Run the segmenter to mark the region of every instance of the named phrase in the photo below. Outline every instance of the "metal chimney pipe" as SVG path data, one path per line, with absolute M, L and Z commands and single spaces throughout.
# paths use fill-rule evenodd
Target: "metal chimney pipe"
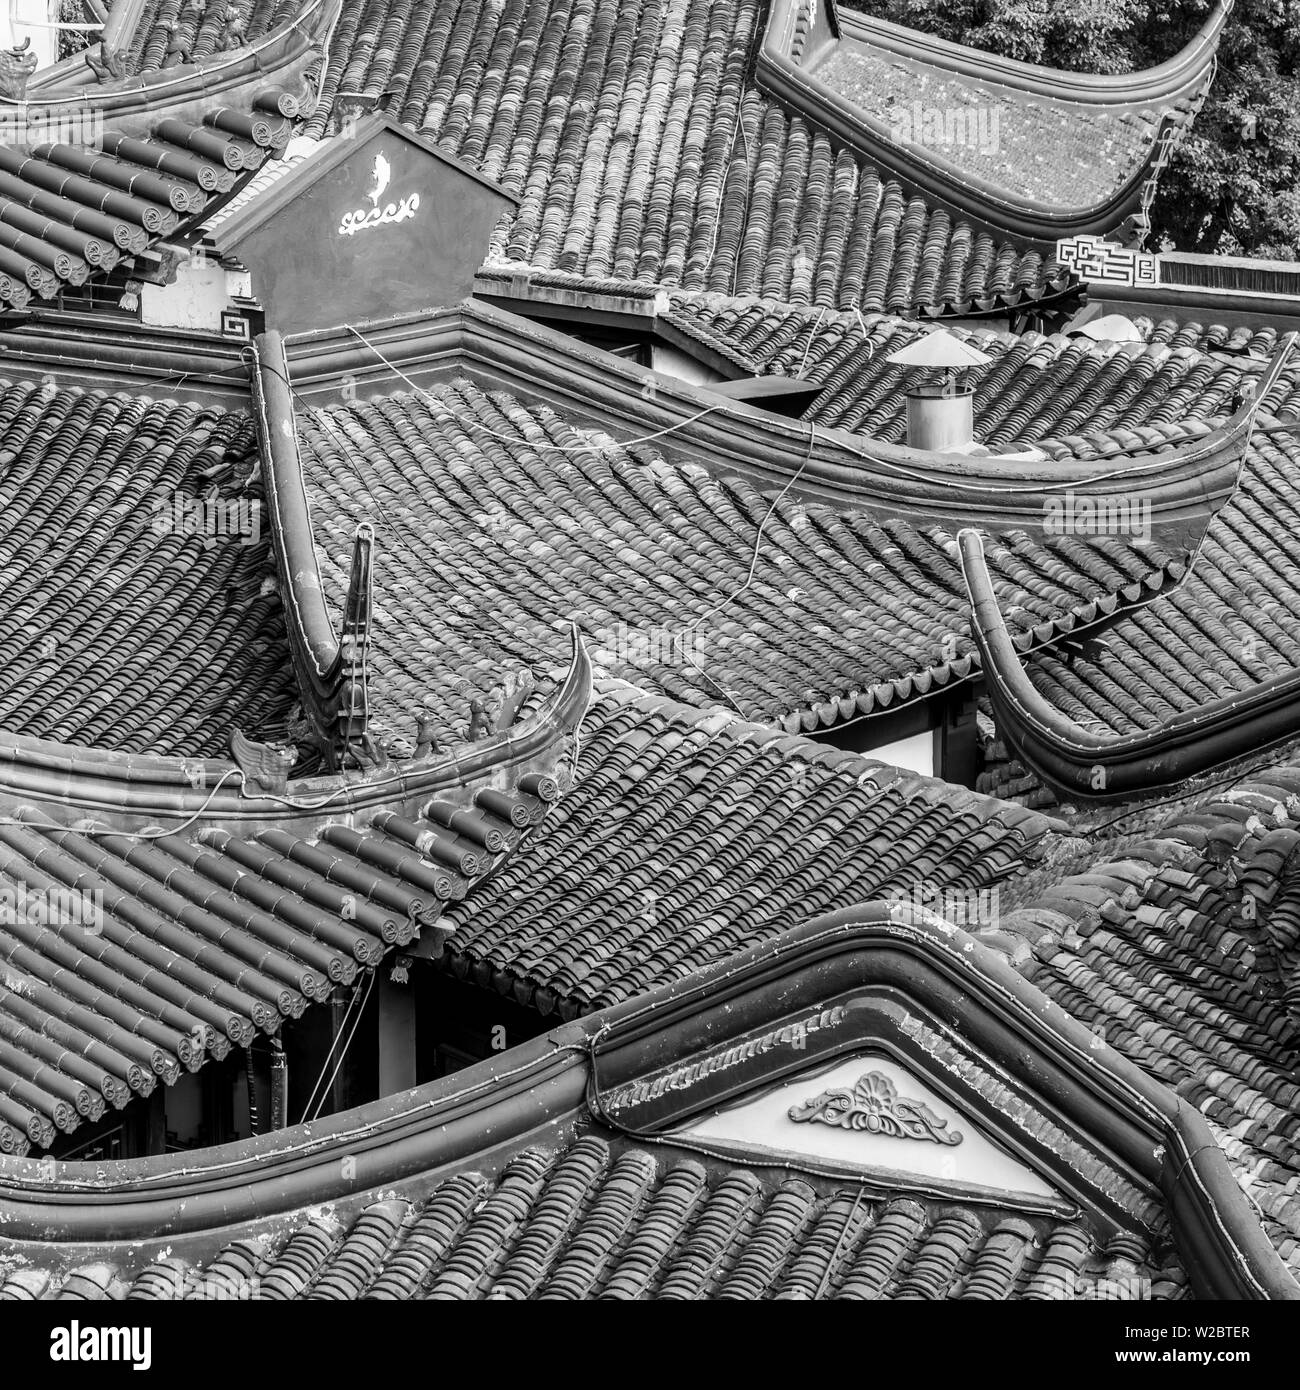
M 973 443 L 973 387 L 965 386 L 959 387 L 950 382 L 919 385 L 909 390 L 906 397 L 907 443 L 911 447 L 932 452 L 964 447 Z

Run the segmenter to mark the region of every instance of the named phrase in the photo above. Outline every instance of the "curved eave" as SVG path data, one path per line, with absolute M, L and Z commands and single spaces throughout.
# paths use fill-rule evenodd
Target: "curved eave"
M 600 1119 L 600 1094 L 751 1030 L 835 999 L 883 990 L 910 998 L 1094 1142 L 1101 1143 L 1136 1181 L 1163 1193 L 1177 1247 L 1201 1297 L 1295 1300 L 1300 1290 L 1268 1240 L 1200 1113 L 1125 1059 L 1096 1049 L 1095 1036 L 1018 974 L 999 954 L 938 918 L 897 904 L 873 903 L 822 917 L 653 994 L 570 1025 L 451 1077 L 330 1118 L 200 1153 L 118 1162 L 59 1164 L 53 1180 L 35 1161 L 0 1157 L 0 1216 L 9 1242 L 27 1258 L 51 1260 L 76 1245 L 76 1259 L 126 1242 L 180 1240 L 187 1254 L 306 1206 L 328 1202 L 354 1212 L 376 1188 L 391 1188 L 492 1150 L 527 1141 L 544 1126 L 579 1117 L 587 1100 Z M 839 1051 L 862 1047 L 862 1011 L 851 1009 Z
M 1026 286 L 992 295 L 956 301 L 948 301 L 918 308 L 918 316 L 922 321 L 965 320 L 987 318 L 1015 318 L 1021 315 L 1070 314 L 1079 307 L 1086 285 L 1074 272 L 1064 272 L 1036 286 Z
M 161 106 L 173 110 L 194 102 L 218 105 L 228 102 L 232 92 L 254 82 L 260 88 L 275 80 L 275 74 L 319 56 L 320 46 L 334 25 L 343 0 L 306 0 L 299 14 L 249 45 L 204 60 L 81 87 L 51 87 L 23 100 L 0 97 L 0 109 L 21 127 L 30 112 L 38 115 L 50 107 L 66 113 L 84 109 L 101 114 L 109 126 L 126 129 L 131 116 L 156 116 Z
M 979 654 L 972 653 L 870 685 L 864 689 L 815 702 L 779 715 L 780 725 L 788 735 L 816 735 L 865 715 L 881 715 L 924 700 L 936 699 L 980 675 Z M 1114 592 L 1083 602 L 1062 615 L 1023 631 L 1013 643 L 1017 650 L 1030 650 L 1107 621 L 1130 607 L 1143 604 L 1180 581 L 1184 568 L 1181 561 L 1174 562 Z M 962 635 L 955 627 L 952 635 Z
M 946 40 L 847 8 L 840 14 L 833 0 L 827 0 L 839 34 L 973 79 L 990 82 L 1046 98 L 1108 106 L 1146 106 L 1176 101 L 1199 89 L 1210 76 L 1223 28 L 1236 0 L 1215 0 L 1213 11 L 1190 41 L 1176 54 L 1157 66 L 1131 73 L 1103 75 L 1075 72 L 1023 62 Z
M 1232 489 L 1254 414 L 1245 407 L 1216 429 L 1189 443 L 1121 462 L 1058 458 L 1041 462 L 927 452 L 774 415 L 629 364 L 508 312 L 471 301 L 462 307 L 463 351 L 474 373 L 563 410 L 619 439 L 654 434 L 665 456 L 740 475 L 761 489 L 789 487 L 793 494 L 839 507 L 866 507 L 919 524 L 980 525 L 995 531 L 1041 528 L 1045 499 L 1071 488 L 1080 495 L 1112 492 L 1126 476 L 1150 498 L 1155 529 L 1163 540 L 1198 534 L 1207 516 Z M 363 346 L 333 357 L 332 371 L 360 371 L 379 363 L 372 348 Z M 428 351 L 428 342 L 406 336 L 399 350 L 411 360 Z M 371 333 L 389 360 L 402 364 L 382 336 Z M 444 320 L 433 332 L 446 333 L 454 327 Z M 298 357 L 296 340 L 290 344 L 291 359 Z
M 239 769 L 229 761 L 156 757 L 106 752 L 0 733 L 0 804 L 38 803 L 52 817 L 60 807 L 78 817 L 95 816 L 122 830 L 150 826 L 155 818 L 245 831 L 268 825 L 307 825 L 367 810 L 413 806 L 441 789 L 463 785 L 492 771 L 535 761 L 578 727 L 592 696 L 592 662 L 575 627 L 571 664 L 564 680 L 537 711 L 508 730 L 431 761 L 368 772 L 306 778 L 291 783 L 285 797 L 241 794 Z
M 7 313 L 24 314 L 41 301 L 57 301 L 67 288 L 94 282 L 163 241 L 180 241 L 250 181 L 267 159 L 278 158 L 290 135 L 306 73 L 319 58 L 316 32 L 333 22 L 339 0 L 311 0 L 305 13 L 246 52 L 164 74 L 166 81 L 132 79 L 19 100 L 0 100 L 0 110 L 20 136 L 5 146 L 5 190 L 0 199 L 6 213 L 4 267 L 0 274 L 0 304 Z M 33 138 L 52 112 L 65 124 L 83 118 L 104 132 L 103 140 L 41 142 Z
M 271 536 L 284 602 L 287 640 L 303 705 L 317 730 L 332 743 L 341 710 L 350 705 L 360 710 L 361 728 L 343 730 L 349 736 L 365 732 L 365 682 L 355 680 L 326 603 L 312 527 L 298 441 L 291 380 L 280 333 L 260 334 L 252 348 L 253 365 L 252 388 L 257 433 L 262 453 Z
M 1089 100 L 1097 107 L 1114 106 L 1117 114 L 1132 104 L 1167 106 L 1142 161 L 1104 198 L 1074 207 L 1020 196 L 1012 189 L 972 173 L 937 152 L 896 142 L 886 125 L 820 81 L 816 68 L 831 46 L 823 32 L 806 66 L 796 55 L 795 39 L 802 10 L 801 0 L 775 0 L 757 59 L 755 81 L 773 98 L 827 133 L 834 140 L 903 185 L 906 190 L 996 238 L 1010 237 L 1050 249 L 1058 239 L 1082 235 L 1107 235 L 1142 207 L 1143 193 L 1159 164 L 1163 144 L 1184 130 L 1208 85 L 1221 19 L 1163 68 L 1152 70 L 1147 85 L 1156 96 L 1116 99 L 1115 88 L 1093 87 Z M 1032 94 L 1050 70 L 1028 68 L 1009 76 L 986 72 L 977 65 L 990 56 L 949 45 L 957 53 L 923 59 L 952 71 L 997 81 Z M 911 42 L 925 38 L 908 30 L 897 31 Z M 1168 104 L 1180 96 L 1190 107 L 1185 111 Z M 896 49 L 916 62 L 916 51 Z M 828 26 L 832 21 L 825 16 L 817 21 Z M 874 33 L 863 41 L 880 42 Z
M 966 528 L 958 536 L 960 559 L 971 602 L 972 625 L 998 730 L 1028 766 L 1063 799 L 1115 802 L 1166 789 L 1222 764 L 1264 750 L 1300 732 L 1300 669 L 1284 673 L 1241 693 L 1205 704 L 1164 722 L 1159 728 L 1124 735 L 1100 733 L 1083 727 L 1055 707 L 1036 690 L 1023 667 L 996 601 L 979 534 Z
M 981 655 L 978 650 L 955 659 L 870 685 L 864 690 L 817 702 L 780 716 L 781 727 L 789 734 L 814 736 L 864 715 L 882 715 L 922 700 L 935 700 L 982 675 Z M 1059 616 L 1021 631 L 1012 641 L 1014 651 L 1025 653 L 1050 645 L 1071 634 L 1080 634 L 1099 624 L 1109 622 L 1127 610 L 1138 607 L 1178 585 L 1186 571 L 1183 560 L 1172 560 L 1164 566 L 1111 592 L 1079 604 Z M 953 627 L 953 636 L 963 636 L 961 628 Z

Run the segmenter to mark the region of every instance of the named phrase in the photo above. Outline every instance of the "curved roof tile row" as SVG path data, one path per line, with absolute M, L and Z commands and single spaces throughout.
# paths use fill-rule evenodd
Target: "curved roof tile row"
M 300 446 L 327 603 L 339 617 L 347 595 L 352 536 L 363 519 L 377 527 L 371 697 L 376 729 L 406 736 L 426 711 L 446 742 L 463 740 L 471 696 L 485 692 L 509 671 L 529 670 L 540 683 L 565 663 L 570 619 L 579 622 L 600 665 L 645 687 L 694 702 L 731 701 L 749 717 L 807 730 L 897 704 L 969 673 L 968 605 L 951 537 L 943 530 L 766 496 L 739 478 L 716 478 L 699 467 L 668 463 L 650 446 L 623 447 L 601 433 L 579 429 L 551 411 L 458 380 L 448 386 L 299 412 Z M 1139 551 L 1120 538 L 1035 537 L 1020 531 L 999 537 L 991 555 L 1005 605 L 1025 644 L 1139 592 L 1181 563 L 1155 543 Z
M 999 885 L 1037 857 L 1057 823 L 1006 803 L 735 719 L 720 709 L 706 710 L 644 695 L 628 687 L 609 687 L 586 715 L 575 785 L 539 835 L 492 879 L 448 913 L 458 925 L 443 964 L 464 975 L 568 1018 L 642 995 L 830 910 L 926 886 L 938 904 L 947 893 L 982 910 L 997 899 Z
M 1289 858 L 1300 836 L 1300 768 L 1293 762 L 1257 772 L 1240 785 L 1123 842 L 1106 858 L 1045 887 L 1037 870 L 1027 907 L 1004 913 L 998 930 L 1024 939 L 1020 970 L 1075 1018 L 1095 1030 L 1102 1045 L 1116 1049 L 1203 1111 L 1289 1267 L 1300 1273 L 1300 1043 L 1295 1020 L 1297 962 Z
M 1200 331 L 1142 344 L 1093 341 L 1085 337 L 952 329 L 953 333 L 995 359 L 988 366 L 970 369 L 966 377 L 976 390 L 973 403 L 975 440 L 991 448 L 1014 449 L 1052 437 L 1067 451 L 1081 438 L 1081 457 L 1102 456 L 1092 437 L 1103 433 L 1122 451 L 1180 441 L 1207 421 L 1230 414 L 1238 391 L 1265 371 L 1266 360 L 1231 358 L 1197 349 Z M 752 362 L 759 372 L 800 377 L 824 387 L 803 418 L 895 443 L 904 441 L 906 427 L 905 394 L 915 372 L 888 362 L 888 356 L 916 338 L 922 329 L 892 317 L 809 311 L 773 300 L 674 294 L 672 322 L 690 331 L 695 325 L 705 340 L 721 340 Z M 1264 403 L 1271 412 L 1300 412 L 1300 364 L 1295 364 Z
M 133 73 L 144 73 L 191 63 L 199 63 L 220 53 L 252 43 L 294 17 L 299 8 L 298 0 L 145 0 L 125 56 L 127 69 Z
M 1245 325 L 1229 326 L 1220 323 L 1202 324 L 1199 320 L 1155 319 L 1139 314 L 1131 319 L 1146 341 L 1176 347 L 1190 347 L 1200 351 L 1237 356 L 1249 356 L 1268 359 L 1276 349 L 1280 331 L 1272 326 L 1254 327 Z
M 328 823 L 312 838 L 274 827 L 248 837 L 213 828 L 189 837 L 159 832 L 122 836 L 102 826 L 55 827 L 28 810 L 0 825 L 0 1148 L 9 1154 L 50 1147 L 58 1136 L 178 1076 L 278 1028 L 377 965 L 389 948 L 406 946 L 423 930 L 445 933 L 442 911 L 477 879 L 494 871 L 542 819 L 559 788 L 543 778 L 534 792 L 482 789 L 465 805 L 435 800 L 418 821 L 381 810 L 366 829 Z
M 588 1133 L 561 1149 L 529 1148 L 517 1154 L 495 1177 L 468 1171 L 436 1183 L 422 1201 L 378 1200 L 347 1223 L 328 1215 L 307 1218 L 285 1234 L 232 1241 L 202 1266 L 164 1255 L 134 1270 L 99 1261 L 59 1277 L 33 1268 L 0 1269 L 0 1300 L 73 1299 L 435 1300 L 698 1300 L 926 1299 L 1181 1298 L 1186 1292 L 1185 1273 L 1126 1233 L 1103 1244 L 1083 1223 L 955 1202 L 928 1206 L 909 1197 L 869 1200 L 858 1188 L 690 1158 Z
M 26 383 L 0 383 L 0 570 L 7 616 L 0 638 L 0 729 L 66 743 L 191 756 L 225 756 L 232 725 L 253 737 L 282 728 L 295 697 L 260 483 L 256 437 L 248 414 L 170 401 Z
M 108 129 L 95 146 L 64 143 L 34 145 L 29 151 L 0 145 L 0 303 L 22 310 L 35 298 L 47 300 L 131 260 L 152 244 L 185 231 L 288 142 L 292 124 L 283 111 L 297 112 L 297 99 L 274 89 L 255 97 L 250 110 L 214 106 L 199 124 L 173 116 L 160 116 L 146 135 L 135 136 Z

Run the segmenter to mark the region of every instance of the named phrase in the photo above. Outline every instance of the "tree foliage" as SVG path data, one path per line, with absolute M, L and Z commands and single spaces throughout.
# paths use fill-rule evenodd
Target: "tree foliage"
M 1152 212 L 1153 247 L 1293 260 L 1300 257 L 1300 0 L 1238 0 L 1221 36 L 1215 79 L 1204 107 L 1165 170 Z M 1192 39 L 1211 12 L 1212 0 L 841 0 L 851 6 L 904 25 L 1016 59 L 1064 69 L 1110 74 L 1139 70 L 1165 61 Z
M 63 59 L 82 51 L 99 40 L 99 32 L 83 29 L 66 29 L 58 32 L 58 58 Z M 81 0 L 60 0 L 52 17 L 61 22 L 78 24 L 95 22 L 96 17 Z

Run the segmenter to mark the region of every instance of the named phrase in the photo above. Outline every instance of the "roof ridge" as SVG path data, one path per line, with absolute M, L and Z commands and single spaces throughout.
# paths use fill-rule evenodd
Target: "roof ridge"
M 138 402 L 181 410 L 237 416 L 251 413 L 251 395 L 248 406 L 230 407 L 218 401 L 200 401 L 183 399 L 175 396 L 152 394 L 142 390 L 112 389 L 102 386 L 84 386 L 71 381 L 61 381 L 57 370 L 45 370 L 41 378 L 0 375 L 0 393 L 10 390 L 26 390 L 29 396 L 48 391 L 80 397 L 89 397 L 99 400 L 116 400 L 128 402 Z
M 1160 452 L 1184 442 L 1205 437 L 1230 418 L 1229 413 L 1200 417 L 1190 417 L 1184 420 L 1155 423 L 1148 425 L 1112 426 L 1105 429 L 1061 436 L 1045 436 L 1031 441 L 1034 446 L 1050 453 L 1054 445 L 1060 449 L 1059 457 L 1080 458 L 1080 445 L 1089 445 L 1097 441 L 1113 441 L 1119 446 L 1098 456 L 1105 459 L 1140 456 Z M 1274 414 L 1261 408 L 1258 412 L 1252 434 L 1256 437 L 1296 431 L 1300 418 Z M 1152 441 L 1136 444 L 1127 444 L 1122 436 L 1157 432 L 1162 437 L 1160 442 Z

